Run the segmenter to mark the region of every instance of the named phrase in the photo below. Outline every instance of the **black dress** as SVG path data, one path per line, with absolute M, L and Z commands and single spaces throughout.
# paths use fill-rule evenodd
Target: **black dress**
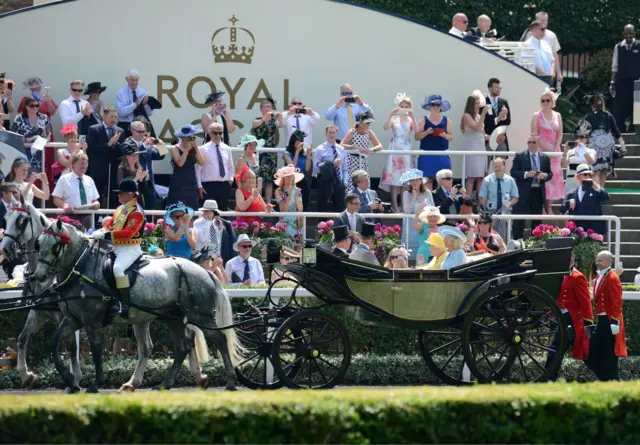
M 193 209 L 198 208 L 198 190 L 195 170 L 196 160 L 194 155 L 190 153 L 182 167 L 178 167 L 172 159 L 173 171 L 169 187 L 169 191 L 167 201 L 167 205 L 175 204 L 180 201 L 187 206 Z M 178 147 L 180 155 L 184 152 Z
M 615 147 L 615 141 L 620 138 L 621 134 L 614 118 L 612 114 L 605 110 L 595 110 L 585 116 L 585 120 L 590 124 L 592 129 L 587 146 L 592 149 L 596 150 L 597 158 L 596 162 L 592 167 L 593 171 L 605 170 L 612 173 L 613 165 L 613 155 Z

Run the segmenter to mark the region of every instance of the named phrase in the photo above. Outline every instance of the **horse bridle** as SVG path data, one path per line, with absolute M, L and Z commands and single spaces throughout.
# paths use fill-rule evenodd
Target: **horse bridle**
M 44 233 L 58 238 L 58 240 L 51 249 L 54 253 L 54 257 L 50 262 L 42 258 L 38 258 L 38 263 L 45 264 L 49 268 L 47 272 L 47 279 L 53 275 L 57 274 L 58 270 L 56 269 L 55 264 L 62 254 L 64 250 L 70 241 L 68 233 L 58 233 L 50 229 L 45 229 Z M 38 243 L 36 240 L 36 246 Z M 39 248 L 35 250 L 39 250 Z
M 28 210 L 20 207 L 14 207 L 10 210 L 21 212 L 26 214 L 26 216 L 19 216 L 19 221 L 23 221 L 25 217 L 27 222 L 23 224 L 19 222 L 17 225 L 19 230 L 16 236 L 5 232 L 3 236 L 8 238 L 13 241 L 12 247 L 15 253 L 20 248 L 27 254 L 34 253 L 22 248 L 24 244 L 26 248 L 26 242 L 21 243 L 20 239 L 24 234 L 26 230 L 28 224 L 31 228 L 31 233 L 33 238 L 35 235 L 35 231 L 33 227 L 33 218 Z

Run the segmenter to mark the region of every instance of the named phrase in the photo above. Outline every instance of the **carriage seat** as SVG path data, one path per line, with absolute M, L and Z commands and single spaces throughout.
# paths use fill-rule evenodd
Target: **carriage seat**
M 114 252 L 109 252 L 106 257 L 102 267 L 103 276 L 109 287 L 113 291 L 114 295 L 117 294 L 117 290 L 113 270 L 113 262 L 115 258 Z M 135 284 L 137 277 L 139 274 L 139 270 L 151 263 L 150 262 L 149 257 L 143 254 L 144 255 L 139 256 L 125 272 L 129 279 L 130 287 L 133 288 Z

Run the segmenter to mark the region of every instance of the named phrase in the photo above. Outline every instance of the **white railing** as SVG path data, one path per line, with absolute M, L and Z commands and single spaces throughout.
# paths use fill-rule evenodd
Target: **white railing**
M 515 42 L 493 41 L 493 42 L 484 40 L 477 43 L 478 45 L 490 50 L 494 51 L 499 55 L 517 64 L 534 73 L 535 73 L 535 66 L 536 50 L 530 45 L 528 43 L 516 41 Z
M 553 215 L 492 215 L 493 220 L 508 220 L 507 243 L 511 238 L 511 228 L 513 220 L 570 221 L 607 221 L 608 225 L 607 240 L 608 249 L 611 249 L 611 222 L 615 223 L 614 233 L 615 231 L 614 254 L 616 267 L 622 267 L 620 260 L 621 220 L 616 216 L 611 215 L 595 216 Z M 221 216 L 230 218 L 255 216 L 263 218 L 300 217 L 304 220 L 301 232 L 307 237 L 307 218 L 331 219 L 339 216 L 341 213 L 313 212 L 252 212 L 220 211 Z M 359 214 L 366 219 L 393 220 L 403 220 L 403 226 L 406 220 L 406 227 L 410 228 L 415 215 L 400 213 L 393 214 L 381 213 Z M 86 214 L 111 216 L 116 211 L 111 209 L 101 209 L 97 210 L 84 210 L 74 213 L 79 215 Z M 472 219 L 477 220 L 481 216 L 476 214 L 468 215 L 444 215 L 447 219 L 466 220 Z M 158 210 L 145 210 L 145 214 L 151 216 L 164 216 L 166 211 Z M 41 210 L 46 214 L 61 214 L 61 209 L 57 208 L 53 209 L 49 208 Z M 403 230 L 404 244 L 409 247 L 409 236 L 410 230 Z M 91 218 L 92 229 L 95 227 L 95 218 Z M 196 212 L 196 216 L 201 216 L 201 212 Z

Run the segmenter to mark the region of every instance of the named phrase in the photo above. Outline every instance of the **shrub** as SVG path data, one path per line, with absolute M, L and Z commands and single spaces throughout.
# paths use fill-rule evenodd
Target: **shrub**
M 592 91 L 608 92 L 611 76 L 611 70 L 613 49 L 604 49 L 597 52 L 590 58 L 588 63 L 583 68 L 581 72 L 582 83 L 584 87 Z

